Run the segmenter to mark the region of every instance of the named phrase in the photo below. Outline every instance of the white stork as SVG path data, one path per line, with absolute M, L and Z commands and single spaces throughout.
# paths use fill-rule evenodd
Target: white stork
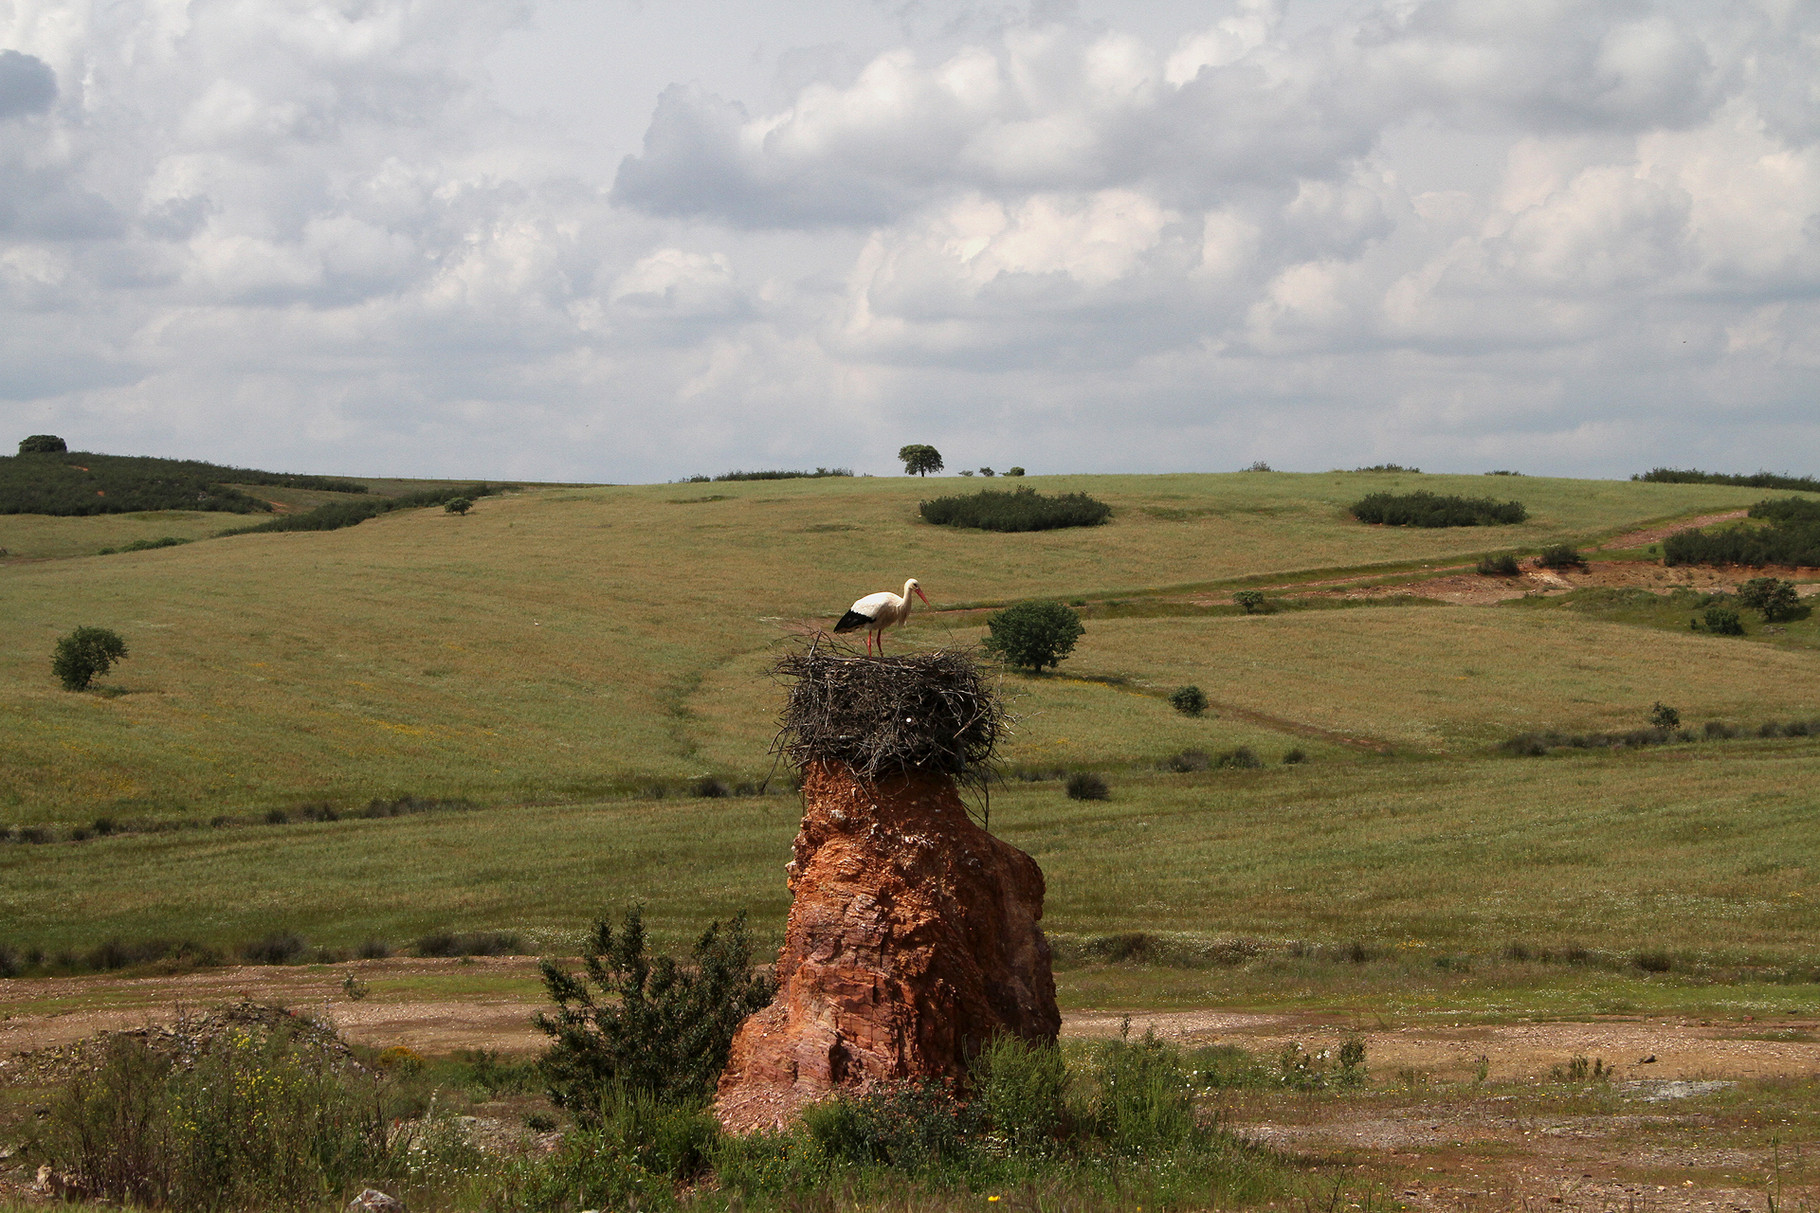
M 879 655 L 883 656 L 882 633 L 887 627 L 904 623 L 910 615 L 912 594 L 930 604 L 915 578 L 906 580 L 902 595 L 885 590 L 856 600 L 834 627 L 835 633 L 844 633 L 864 627 L 867 632 L 868 657 L 871 653 L 873 640 L 877 639 Z

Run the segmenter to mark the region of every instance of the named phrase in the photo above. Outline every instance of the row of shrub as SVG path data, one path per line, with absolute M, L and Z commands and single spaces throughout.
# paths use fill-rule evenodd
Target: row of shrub
M 854 473 L 850 468 L 834 468 L 818 467 L 812 471 L 786 470 L 732 471 L 711 477 L 704 475 L 691 476 L 683 483 L 695 483 L 780 480 L 806 478 L 852 477 Z
M 354 948 L 313 945 L 295 932 L 280 931 L 224 948 L 189 940 L 153 939 L 127 942 L 113 937 L 89 948 L 14 948 L 0 940 L 0 978 L 27 975 L 63 975 L 153 966 L 177 971 L 239 963 L 266 965 L 325 964 L 390 957 L 399 950 L 387 940 L 371 939 Z M 456 932 L 440 930 L 424 934 L 405 948 L 410 954 L 429 959 L 522 954 L 525 941 L 515 932 Z
M 1364 523 L 1395 526 L 1412 526 L 1429 528 L 1504 525 L 1521 523 L 1529 517 L 1525 508 L 1519 501 L 1499 502 L 1492 498 L 1468 498 L 1456 495 L 1438 495 L 1423 490 L 1406 494 L 1372 493 L 1348 507 L 1355 518 Z
M 1500 751 L 1521 756 L 1542 756 L 1557 750 L 1623 749 L 1750 737 L 1770 739 L 1820 736 L 1820 717 L 1812 720 L 1767 721 L 1753 728 L 1716 721 L 1706 722 L 1700 730 L 1661 725 L 1625 731 L 1573 733 L 1551 730 L 1524 733 L 1500 743 Z
M 922 519 L 932 524 L 1001 532 L 1020 532 L 1101 525 L 1111 518 L 1112 508 L 1084 493 L 1046 495 L 1021 486 L 1013 491 L 984 490 L 970 495 L 942 497 L 920 503 L 919 509 Z
M 362 807 L 339 808 L 326 801 L 310 802 L 290 807 L 277 807 L 252 815 L 217 814 L 207 819 L 160 818 L 136 819 L 99 815 L 90 825 L 67 827 L 0 825 L 0 842 L 39 845 L 57 842 L 84 842 L 93 839 L 207 828 L 216 829 L 264 825 L 281 825 L 297 822 L 332 822 L 344 819 L 380 819 L 431 812 L 473 811 L 480 806 L 466 798 L 437 798 L 406 795 L 390 799 L 374 798 Z
M 328 502 L 304 513 L 285 515 L 260 524 L 223 531 L 222 535 L 302 531 L 326 531 L 353 526 L 372 518 L 398 510 L 444 506 L 515 490 L 515 486 L 479 483 L 467 486 L 428 489 L 392 497 L 372 497 L 357 501 Z
M 1802 491 L 1820 492 L 1820 479 L 1770 473 L 1763 471 L 1747 475 L 1710 473 L 1691 469 L 1656 468 L 1644 473 L 1631 475 L 1633 481 L 1664 483 L 1680 483 L 1721 484 L 1745 487 L 1783 489 Z
M 1820 501 L 1802 498 L 1785 498 L 1761 501 L 1751 507 L 1749 516 L 1769 523 L 1762 526 L 1738 525 L 1716 528 L 1701 528 L 1672 534 L 1663 543 L 1664 564 L 1670 566 L 1695 564 L 1758 567 L 1781 565 L 1797 567 L 1820 567 Z
M 230 485 L 264 485 L 350 493 L 367 493 L 367 486 L 346 480 L 235 468 L 198 461 L 110 455 L 88 452 L 51 452 L 0 457 L 0 514 L 40 514 L 60 516 L 82 516 L 168 510 L 269 513 L 271 505 Z

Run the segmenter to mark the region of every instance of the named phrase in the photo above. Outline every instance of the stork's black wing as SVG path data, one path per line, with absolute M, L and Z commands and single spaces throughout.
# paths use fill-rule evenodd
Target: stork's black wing
M 865 627 L 874 622 L 872 618 L 853 610 L 848 610 L 836 624 L 833 630 L 837 633 L 842 633 Z

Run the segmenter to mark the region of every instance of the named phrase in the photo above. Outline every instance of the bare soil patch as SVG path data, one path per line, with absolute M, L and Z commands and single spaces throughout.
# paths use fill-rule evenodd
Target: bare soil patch
M 1303 1155 L 1348 1163 L 1412 1210 L 1764 1210 L 1768 1176 L 1780 1156 L 1784 1177 L 1783 1208 L 1811 1207 L 1817 1175 L 1795 1136 L 1772 1148 L 1746 1130 L 1764 1118 L 1748 1104 L 1726 1103 L 1726 1091 L 1820 1079 L 1820 1019 L 1706 1021 L 1683 1018 L 1608 1018 L 1595 1021 L 1366 1023 L 1346 1015 L 1202 1010 L 1133 1016 L 1131 1026 L 1189 1045 L 1229 1042 L 1266 1055 L 1293 1043 L 1306 1050 L 1334 1049 L 1355 1030 L 1366 1042 L 1371 1084 L 1363 1094 L 1309 1097 L 1286 1091 L 1238 1091 L 1223 1096 L 1223 1117 L 1241 1135 Z M 247 966 L 167 976 L 16 979 L 0 984 L 8 1011 L 0 1022 L 0 1084 L 32 1070 L 18 1054 L 72 1043 L 98 1032 L 161 1025 L 218 1003 L 249 999 L 324 1016 L 350 1041 L 441 1055 L 469 1047 L 525 1056 L 545 1042 L 530 1018 L 544 1004 L 530 957 L 459 960 L 394 959 L 298 967 Z M 1577 1056 L 1602 1059 L 1616 1070 L 1611 1083 L 1592 1085 L 1586 1108 L 1567 1106 L 1548 1074 Z M 1064 1017 L 1065 1037 L 1102 1037 L 1119 1032 L 1123 1016 L 1083 1012 Z M 366 998 L 350 998 L 342 984 L 348 976 L 369 984 Z M 1482 1057 L 1487 1082 L 1474 1081 Z

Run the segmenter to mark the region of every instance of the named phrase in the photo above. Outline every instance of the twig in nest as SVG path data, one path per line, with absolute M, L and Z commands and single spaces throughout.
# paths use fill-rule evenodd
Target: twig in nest
M 773 674 L 792 680 L 772 750 L 800 768 L 815 760 L 840 762 L 867 781 L 896 772 L 935 771 L 973 782 L 982 781 L 1009 726 L 1002 705 L 968 653 L 948 651 L 875 659 L 824 650 L 819 639 L 805 652 L 784 656 L 773 668 Z

